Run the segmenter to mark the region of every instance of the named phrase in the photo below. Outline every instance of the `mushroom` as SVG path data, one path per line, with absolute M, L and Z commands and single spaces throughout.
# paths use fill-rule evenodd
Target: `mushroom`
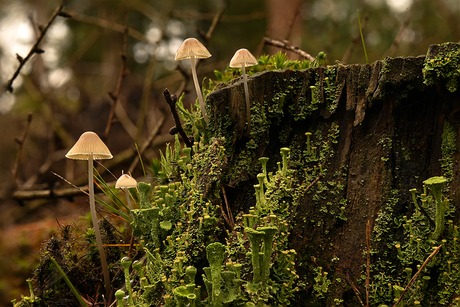
M 198 80 L 196 70 L 196 59 L 203 59 L 211 57 L 211 55 L 204 45 L 194 38 L 187 38 L 182 44 L 177 51 L 175 56 L 175 60 L 177 61 L 185 59 L 190 58 L 192 74 L 194 84 L 199 101 L 202 114 L 204 119 L 208 122 L 208 118 L 206 114 L 205 106 L 203 97 L 200 86 Z
M 88 185 L 90 196 L 90 205 L 93 227 L 95 232 L 96 240 L 101 260 L 107 297 L 108 300 L 111 291 L 110 282 L 110 277 L 105 253 L 100 232 L 97 221 L 94 196 L 93 167 L 93 160 L 106 159 L 111 159 L 113 156 L 107 147 L 96 133 L 89 131 L 84 133 L 83 133 L 75 144 L 68 152 L 65 156 L 70 159 L 81 160 L 88 160 Z
M 250 104 L 249 97 L 249 93 L 248 89 L 246 72 L 245 67 L 257 65 L 258 64 L 257 59 L 253 56 L 251 52 L 246 49 L 242 48 L 242 49 L 237 50 L 230 62 L 230 67 L 237 68 L 241 68 L 242 71 L 244 87 L 246 103 L 246 112 L 248 125 L 247 130 L 247 135 L 249 135 L 251 128 Z
M 137 187 L 137 182 L 134 178 L 127 174 L 122 174 L 118 179 L 115 184 L 115 188 L 124 189 L 129 209 L 132 210 L 132 207 L 129 195 L 129 188 L 133 188 Z

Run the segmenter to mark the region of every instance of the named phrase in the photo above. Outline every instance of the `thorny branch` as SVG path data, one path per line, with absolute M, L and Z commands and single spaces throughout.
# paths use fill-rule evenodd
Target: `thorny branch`
M 39 46 L 45 36 L 46 33 L 58 15 L 65 18 L 69 18 L 70 16 L 68 13 L 62 12 L 62 5 L 58 6 L 45 26 L 41 28 L 41 32 L 35 43 L 30 50 L 26 57 L 24 58 L 18 54 L 16 54 L 17 60 L 19 61 L 19 65 L 12 77 L 8 82 L 5 87 L 0 94 L 1 95 L 5 89 L 12 94 L 13 91 L 13 83 L 26 63 L 31 59 L 34 54 L 39 54 L 44 53 L 44 50 L 39 48 Z
M 263 40 L 265 45 L 269 45 L 284 49 L 295 53 L 310 61 L 314 61 L 316 59 L 315 58 L 306 52 L 302 50 L 298 47 L 292 45 L 287 41 L 283 41 L 272 39 L 264 36 Z
M 118 79 L 115 91 L 108 93 L 111 99 L 112 99 L 111 108 L 104 135 L 105 139 L 107 140 L 114 118 L 115 111 L 118 100 L 119 102 L 119 97 L 124 78 L 127 74 L 126 68 L 127 56 L 127 50 L 128 30 L 127 19 L 126 21 L 126 25 L 123 37 L 123 44 L 121 57 L 122 61 L 122 65 Z
M 192 144 L 187 135 L 183 129 L 176 107 L 177 97 L 176 95 L 171 95 L 168 89 L 165 89 L 163 93 L 164 96 L 170 108 L 179 134 L 180 134 L 184 141 L 187 147 L 192 147 Z
M 21 138 L 15 138 L 16 144 L 17 142 L 19 146 L 13 170 L 13 183 L 15 182 L 17 177 L 20 160 L 22 154 L 23 146 L 27 136 L 30 126 L 33 117 L 31 113 L 29 113 L 27 119 L 26 126 L 24 130 L 23 134 Z

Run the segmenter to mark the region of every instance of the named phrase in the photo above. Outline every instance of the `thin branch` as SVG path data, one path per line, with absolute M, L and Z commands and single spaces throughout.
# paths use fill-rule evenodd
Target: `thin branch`
M 36 41 L 25 58 L 22 57 L 18 54 L 16 54 L 17 60 L 19 61 L 19 65 L 12 77 L 8 82 L 0 95 L 2 94 L 4 90 L 5 90 L 11 93 L 13 92 L 13 83 L 18 76 L 21 70 L 25 65 L 32 57 L 35 54 L 40 54 L 44 52 L 44 50 L 39 48 L 39 46 L 45 36 L 46 33 L 50 27 L 57 16 L 65 17 L 66 18 L 71 17 L 66 13 L 62 12 L 62 4 L 56 8 L 56 9 L 46 25 L 42 28 L 41 32 Z
M 419 270 L 412 278 L 401 294 L 401 295 L 394 305 L 392 306 L 395 307 L 401 302 L 401 301 L 406 294 L 417 278 L 431 259 L 438 253 L 442 246 L 443 245 L 439 245 L 427 258 L 422 265 Z
M 25 142 L 30 126 L 33 117 L 31 113 L 29 113 L 27 119 L 26 126 L 24 129 L 22 137 L 20 139 L 16 138 L 15 137 L 16 144 L 17 142 L 19 146 L 13 170 L 13 183 L 16 181 L 19 167 L 20 159 L 22 154 L 24 142 Z
M 365 306 L 361 299 L 359 290 L 358 290 L 354 284 L 350 279 L 347 272 L 347 274 L 345 274 L 341 271 L 340 271 L 349 284 L 353 291 L 354 291 L 355 295 L 359 301 L 361 305 L 362 306 L 364 307 Z
M 226 8 L 226 4 L 224 4 L 219 10 L 214 17 L 212 21 L 212 23 L 209 28 L 205 35 L 205 38 L 208 43 L 214 31 L 218 23 L 219 23 Z
M 107 140 L 113 121 L 116 107 L 118 100 L 119 102 L 119 97 L 122 85 L 125 77 L 127 73 L 126 69 L 127 51 L 128 29 L 128 21 L 126 16 L 126 25 L 123 37 L 123 44 L 121 57 L 122 63 L 122 67 L 121 67 L 116 87 L 114 92 L 109 92 L 109 95 L 112 100 L 111 108 L 104 135 L 105 139 Z
M 359 28 L 356 36 L 351 38 L 351 43 L 349 47 L 343 56 L 341 60 L 341 63 L 346 64 L 351 56 L 357 44 L 360 41 L 361 33 Z M 368 20 L 369 19 L 369 15 L 367 13 L 364 17 L 363 21 L 361 24 L 361 31 L 364 31 Z
M 366 232 L 366 236 L 367 256 L 366 275 L 366 307 L 369 307 L 369 290 L 370 270 L 370 237 L 371 233 L 370 224 L 370 220 L 367 221 Z
M 388 50 L 384 53 L 383 58 L 387 57 L 391 57 L 394 56 L 399 46 L 405 32 L 410 22 L 410 19 L 407 19 L 401 26 L 392 44 Z
M 310 61 L 314 61 L 316 59 L 315 58 L 306 52 L 302 50 L 298 47 L 292 45 L 287 41 L 283 41 L 267 38 L 269 37 L 264 37 L 263 40 L 265 45 L 269 45 L 284 49 L 295 53 Z
M 237 15 L 225 15 L 221 17 L 221 22 L 230 23 L 239 23 L 257 20 L 262 19 L 266 17 L 266 13 L 262 11 L 252 12 L 252 13 Z M 215 14 L 209 13 L 201 13 L 195 10 L 174 10 L 172 13 L 172 17 L 179 18 L 187 19 L 188 20 L 192 19 L 197 20 L 212 20 L 215 18 Z
M 177 97 L 176 95 L 171 95 L 168 89 L 165 89 L 163 93 L 164 96 L 169 106 L 175 122 L 177 130 L 183 139 L 187 147 L 192 147 L 192 144 L 189 139 L 187 135 L 183 129 L 176 107 Z
M 67 13 L 72 17 L 73 20 L 89 24 L 95 25 L 99 27 L 121 33 L 124 33 L 126 27 L 117 23 L 102 19 L 95 17 L 80 14 L 72 12 Z M 132 28 L 128 28 L 128 35 L 139 41 L 144 42 L 148 42 L 148 41 L 145 35 Z
M 232 232 L 233 231 L 235 224 L 231 210 L 230 210 L 224 186 L 221 186 L 227 210 L 227 214 L 226 214 L 222 205 L 222 202 L 220 202 L 221 210 L 224 217 Z
M 139 154 L 134 160 L 131 164 L 129 168 L 128 173 L 132 173 L 134 169 L 137 165 L 139 161 L 139 155 L 142 155 L 148 146 L 150 145 L 154 138 L 158 133 L 164 121 L 165 117 L 166 116 L 161 116 L 156 125 L 145 142 L 144 143 L 139 151 Z

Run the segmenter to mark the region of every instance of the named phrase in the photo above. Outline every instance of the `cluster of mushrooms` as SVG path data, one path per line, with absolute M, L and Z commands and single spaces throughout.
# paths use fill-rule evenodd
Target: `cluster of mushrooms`
M 196 70 L 197 59 L 203 59 L 211 57 L 211 55 L 204 45 L 194 38 L 187 38 L 182 44 L 177 51 L 175 57 L 177 61 L 190 58 L 191 64 L 192 75 L 201 110 L 204 119 L 208 122 L 208 118 L 206 114 L 204 100 L 198 80 Z M 237 50 L 230 62 L 230 67 L 235 68 L 241 68 L 244 86 L 246 106 L 246 113 L 248 126 L 247 127 L 247 134 L 249 134 L 251 129 L 249 92 L 247 82 L 246 67 L 257 65 L 258 61 L 249 50 L 243 48 L 238 50 Z
M 95 132 L 90 131 L 83 133 L 75 144 L 68 152 L 65 156 L 70 159 L 81 160 L 88 160 L 88 186 L 90 202 L 90 209 L 92 218 L 92 222 L 102 266 L 107 297 L 109 297 L 111 290 L 109 270 L 100 232 L 98 225 L 95 203 L 94 193 L 93 170 L 93 160 L 111 159 L 113 156 L 108 148 Z M 202 59 L 209 58 L 211 55 L 207 49 L 195 38 L 187 38 L 176 52 L 175 60 L 181 60 L 190 58 L 193 79 L 201 110 L 203 118 L 208 122 L 208 118 L 206 114 L 203 96 L 198 81 L 196 70 L 197 59 Z M 250 104 L 245 67 L 252 66 L 258 64 L 256 58 L 246 49 L 239 49 L 230 61 L 230 67 L 242 69 L 246 104 L 247 122 L 248 122 L 247 133 L 249 134 L 251 128 L 250 115 Z M 137 187 L 137 181 L 128 174 L 122 174 L 116 182 L 116 188 L 125 189 L 128 206 L 132 210 L 129 192 L 129 188 Z

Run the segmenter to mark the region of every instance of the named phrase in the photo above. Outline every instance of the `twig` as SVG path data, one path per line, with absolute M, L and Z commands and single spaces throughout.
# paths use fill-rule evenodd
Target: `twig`
M 369 290 L 370 270 L 370 236 L 371 232 L 370 227 L 370 220 L 367 221 L 366 234 L 367 256 L 366 275 L 366 307 L 369 307 Z
M 355 48 L 357 43 L 359 42 L 361 35 L 361 31 L 364 31 L 365 28 L 368 20 L 369 19 L 369 15 L 367 13 L 364 17 L 363 21 L 361 24 L 360 30 L 359 28 L 356 36 L 351 38 L 351 44 L 343 56 L 341 60 L 341 63 L 346 64 L 351 56 Z
M 310 61 L 314 61 L 316 59 L 315 58 L 306 52 L 300 49 L 299 47 L 293 46 L 287 41 L 281 41 L 273 39 L 267 38 L 269 37 L 264 37 L 263 40 L 265 45 L 270 45 L 284 49 L 295 53 Z
M 290 38 L 292 33 L 293 27 L 294 29 L 295 22 L 300 14 L 301 12 L 302 7 L 301 5 L 297 5 L 297 7 L 295 11 L 295 14 L 293 14 L 291 19 L 290 20 L 288 24 L 288 30 L 286 34 L 285 39 L 287 42 Z
M 347 274 L 345 274 L 340 270 L 339 270 L 347 281 L 351 287 L 355 294 L 355 295 L 358 299 L 361 305 L 362 306 L 364 307 L 365 306 L 361 299 L 359 290 L 356 287 L 350 279 L 347 272 Z
M 151 56 L 148 65 L 145 76 L 141 100 L 138 113 L 136 125 L 137 129 L 137 134 L 135 140 L 136 142 L 140 143 L 142 138 L 145 120 L 146 116 L 147 104 L 150 98 L 150 93 L 153 81 L 156 65 L 158 61 L 156 56 Z M 152 19 L 156 22 L 160 21 L 160 31 L 159 40 L 162 40 L 165 34 L 165 30 L 176 2 L 176 0 L 171 0 L 166 2 L 168 4 L 164 7 L 164 11 L 160 13 L 154 8 L 148 5 L 140 5 L 145 8 L 143 9 L 147 8 L 146 11 L 154 11 L 154 18 Z M 132 1 L 135 3 L 140 3 L 137 1 Z M 153 113 L 153 117 L 155 117 L 155 113 Z
M 410 19 L 408 19 L 402 24 L 392 44 L 389 49 L 385 52 L 382 58 L 389 57 L 393 57 L 396 52 L 403 37 L 403 35 L 409 25 Z
M 123 44 L 121 57 L 122 61 L 122 67 L 121 67 L 116 87 L 114 92 L 109 92 L 109 95 L 112 100 L 111 108 L 104 135 L 105 139 L 107 140 L 113 121 L 114 116 L 117 102 L 119 101 L 119 97 L 124 78 L 127 74 L 126 69 L 127 50 L 128 30 L 128 22 L 126 16 L 126 25 L 125 30 L 123 36 Z
M 78 187 L 63 177 L 58 174 L 54 172 L 50 172 L 54 175 L 65 181 L 67 183 L 71 185 L 76 189 L 82 192 L 88 196 L 89 196 L 89 193 L 84 190 L 83 189 L 83 188 Z M 49 190 L 51 194 L 54 191 L 50 190 Z
M 102 28 L 111 30 L 116 32 L 123 33 L 125 32 L 125 26 L 106 20 L 95 17 L 79 14 L 72 12 L 68 12 L 69 15 L 73 20 L 89 24 L 95 25 Z M 145 35 L 139 32 L 132 28 L 128 28 L 128 35 L 134 38 L 139 41 L 144 42 L 148 42 L 148 41 Z
M 171 110 L 176 126 L 177 129 L 179 133 L 183 139 L 187 147 L 192 147 L 192 143 L 190 141 L 181 124 L 179 116 L 177 112 L 176 105 L 175 105 L 177 101 L 177 96 L 175 95 L 171 95 L 168 89 L 165 89 L 163 93 L 164 96 Z
M 26 63 L 31 59 L 34 54 L 40 54 L 44 52 L 44 50 L 39 48 L 39 46 L 49 28 L 57 16 L 65 17 L 67 18 L 71 16 L 66 13 L 62 12 L 62 4 L 56 8 L 56 9 L 46 25 L 42 28 L 41 32 L 36 41 L 25 58 L 21 57 L 18 53 L 16 56 L 19 62 L 19 65 L 12 77 L 7 84 L 0 94 L 1 95 L 5 89 L 12 94 L 13 90 L 13 86 L 12 85 L 15 80 Z
M 315 180 L 314 179 L 306 189 L 304 192 L 304 197 L 308 191 L 324 176 L 320 173 Z M 293 210 L 292 210 L 290 215 L 290 219 L 291 221 L 294 217 L 296 212 L 297 206 L 295 206 Z
M 418 271 L 412 278 L 401 294 L 401 295 L 394 305 L 392 306 L 395 307 L 401 302 L 401 301 L 406 294 L 417 278 L 431 259 L 438 253 L 442 246 L 443 245 L 439 245 L 427 258 L 422 265 Z
M 140 155 L 142 155 L 147 147 L 149 146 L 154 138 L 158 133 L 164 121 L 165 117 L 163 115 L 158 121 L 156 125 L 152 131 L 151 132 L 149 136 L 142 146 L 139 152 Z M 139 161 L 139 156 L 136 156 L 136 157 L 129 167 L 128 173 L 132 173 L 134 169 L 137 165 Z
M 226 4 L 224 4 L 219 10 L 214 17 L 210 26 L 204 37 L 208 43 L 217 25 L 221 19 L 224 12 L 226 8 Z
M 31 113 L 29 113 L 27 119 L 26 126 L 24 129 L 23 134 L 21 138 L 15 138 L 16 142 L 19 146 L 13 170 L 13 183 L 16 181 L 17 177 L 20 160 L 22 154 L 24 142 L 25 142 L 30 126 L 33 117 Z
M 221 209 L 222 212 L 224 217 L 231 229 L 231 231 L 233 231 L 235 224 L 231 210 L 230 210 L 224 186 L 221 186 L 227 210 L 227 214 L 225 214 L 225 212 L 223 208 L 222 203 L 220 203 Z

